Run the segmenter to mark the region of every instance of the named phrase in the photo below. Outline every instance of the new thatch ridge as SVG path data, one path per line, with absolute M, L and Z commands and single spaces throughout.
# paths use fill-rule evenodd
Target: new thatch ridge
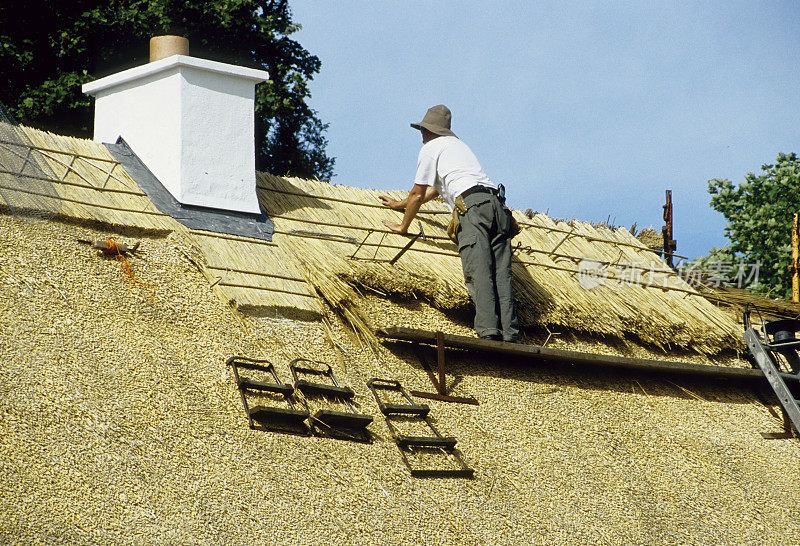
M 401 197 L 400 192 L 385 192 L 257 173 L 258 198 L 264 211 L 275 221 L 273 242 L 186 228 L 159 210 L 103 145 L 88 141 L 55 135 L 27 128 L 16 128 L 30 144 L 31 150 L 7 142 L 2 144 L 4 197 L 12 193 L 9 181 L 34 177 L 22 159 L 29 154 L 48 166 L 54 195 L 38 196 L 46 203 L 58 203 L 47 209 L 71 218 L 179 234 L 185 252 L 207 277 L 218 295 L 245 311 L 310 319 L 322 316 L 322 297 L 351 318 L 355 329 L 369 330 L 369 317 L 359 309 L 359 295 L 353 288 L 364 288 L 395 298 L 424 299 L 441 310 L 458 310 L 470 307 L 457 250 L 444 233 L 450 215 L 442 201 L 426 203 L 419 216 L 424 233 L 395 264 L 388 263 L 410 240 L 386 229 L 380 220 L 396 218 L 398 214 L 382 206 L 378 197 L 381 193 Z M 513 278 L 522 327 L 559 327 L 603 337 L 632 338 L 663 347 L 675 346 L 710 354 L 741 345 L 737 324 L 707 301 L 625 228 L 609 229 L 575 221 L 562 223 L 539 213 L 530 218 L 514 210 L 523 232 L 514 239 Z

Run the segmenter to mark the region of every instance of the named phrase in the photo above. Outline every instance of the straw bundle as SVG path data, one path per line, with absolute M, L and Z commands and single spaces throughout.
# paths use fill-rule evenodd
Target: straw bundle
M 316 290 L 334 311 L 354 333 L 356 338 L 362 345 L 371 349 L 375 354 L 379 352 L 381 345 L 375 334 L 375 329 L 370 320 L 358 305 L 359 297 L 351 287 L 337 276 L 336 267 L 331 267 L 337 260 L 336 256 L 328 252 L 322 251 L 302 241 L 295 246 L 295 254 L 302 264 L 306 280 L 311 287 Z
M 663 248 L 663 235 L 652 228 L 645 228 L 635 237 L 647 247 L 653 249 L 659 249 Z

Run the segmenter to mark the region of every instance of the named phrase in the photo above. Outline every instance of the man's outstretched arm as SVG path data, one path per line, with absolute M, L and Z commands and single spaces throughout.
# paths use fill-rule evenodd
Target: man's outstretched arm
M 394 210 L 404 211 L 407 205 L 408 195 L 403 200 L 394 200 L 384 196 L 378 196 L 383 205 Z M 423 200 L 423 204 L 431 200 L 439 195 L 433 186 L 425 186 L 425 196 Z
M 399 201 L 389 199 L 384 196 L 379 196 L 384 205 L 395 210 L 405 210 L 404 218 L 400 224 L 383 220 L 384 225 L 393 231 L 403 234 L 407 233 L 412 221 L 423 203 L 427 202 L 439 195 L 432 185 L 431 186 L 415 184 L 405 199 Z

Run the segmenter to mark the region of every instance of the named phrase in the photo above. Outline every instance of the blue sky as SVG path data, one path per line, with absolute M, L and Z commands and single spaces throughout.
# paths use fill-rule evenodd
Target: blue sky
M 678 253 L 692 258 L 724 244 L 724 217 L 710 208 L 707 180 L 725 177 L 737 183 L 782 152 L 800 152 L 800 2 L 606 2 L 464 1 L 406 0 L 402 2 L 290 0 L 294 21 L 304 27 L 292 37 L 322 60 L 322 70 L 311 83 L 311 104 L 328 127 L 328 153 L 336 158 L 334 183 L 382 189 L 410 189 L 421 137 L 408 124 L 421 119 L 428 107 L 443 102 L 453 111 L 453 131 L 473 149 L 490 178 L 505 185 L 513 208 L 548 211 L 551 216 L 596 221 L 611 218 L 617 225 L 661 228 L 664 190 L 672 189 Z

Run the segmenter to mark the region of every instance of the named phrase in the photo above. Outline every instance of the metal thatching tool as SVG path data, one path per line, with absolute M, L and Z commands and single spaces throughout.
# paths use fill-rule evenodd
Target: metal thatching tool
M 354 244 L 358 244 L 358 240 L 353 237 L 343 235 L 320 232 L 304 230 L 298 230 L 294 229 L 289 231 L 290 234 L 295 235 L 308 237 L 312 238 L 332 240 L 346 242 Z
M 392 436 L 400 449 L 402 457 L 412 476 L 417 477 L 466 477 L 471 478 L 474 474 L 474 470 L 468 467 L 455 447 L 457 442 L 456 438 L 442 435 L 433 424 L 429 416 L 430 408 L 425 404 L 417 404 L 409 395 L 398 381 L 389 379 L 370 378 L 367 382 L 386 421 Z M 413 468 L 407 454 L 432 449 L 438 449 L 450 456 L 457 462 L 459 468 Z M 423 421 L 432 432 L 433 436 L 410 436 L 401 434 L 394 424 L 392 420 L 403 417 L 410 419 L 417 419 Z M 378 394 L 379 390 L 396 392 L 400 394 L 407 403 L 403 404 L 385 403 Z
M 421 222 L 418 221 L 420 232 L 412 237 L 410 241 L 389 261 L 389 265 L 394 265 L 397 261 L 414 243 L 417 239 L 421 237 L 424 239 L 426 239 L 422 226 Z
M 764 339 L 750 326 L 749 313 L 747 310 L 744 315 L 745 332 L 744 336 L 751 358 L 763 372 L 770 386 L 774 392 L 783 411 L 784 421 L 784 434 L 762 433 L 764 439 L 793 438 L 792 428 L 800 436 L 800 384 L 800 359 L 798 352 L 800 341 L 794 336 L 800 329 L 800 320 L 794 319 L 777 320 L 764 323 Z M 773 339 L 769 341 L 770 334 Z
M 548 255 L 552 256 L 555 252 L 567 239 L 575 234 L 575 226 L 571 224 L 570 228 L 570 232 L 567 233 L 554 248 L 550 251 Z
M 350 257 L 352 259 L 356 259 L 356 256 L 358 252 L 365 243 L 370 236 L 375 230 L 373 229 L 369 229 L 363 240 L 359 243 L 357 247 Z
M 256 422 L 262 425 L 265 429 L 304 434 L 308 434 L 308 428 L 304 422 L 309 416 L 309 412 L 304 409 L 296 409 L 292 399 L 294 389 L 292 385 L 280 382 L 273 364 L 267 360 L 257 360 L 239 356 L 235 356 L 228 359 L 226 364 L 232 366 L 235 378 L 249 422 L 250 428 L 257 429 Z M 280 407 L 259 405 L 250 407 L 246 395 L 254 391 L 260 393 L 270 393 L 282 396 L 288 407 Z M 258 372 L 271 377 L 274 381 L 263 381 L 241 376 L 240 369 L 245 369 Z
M 312 428 L 321 435 L 325 436 L 344 437 L 348 439 L 358 439 L 368 441 L 369 435 L 365 428 L 374 420 L 372 416 L 357 412 L 353 400 L 355 393 L 351 388 L 339 385 L 331 366 L 326 363 L 303 358 L 299 358 L 290 362 L 289 366 L 294 380 L 294 387 L 306 397 L 323 396 L 331 398 L 344 405 L 347 411 L 338 411 L 326 409 L 320 409 L 311 418 Z M 326 382 L 318 382 L 301 379 L 302 375 L 324 378 Z M 354 437 L 352 433 L 360 433 L 360 437 Z M 319 365 L 324 366 L 320 370 Z

